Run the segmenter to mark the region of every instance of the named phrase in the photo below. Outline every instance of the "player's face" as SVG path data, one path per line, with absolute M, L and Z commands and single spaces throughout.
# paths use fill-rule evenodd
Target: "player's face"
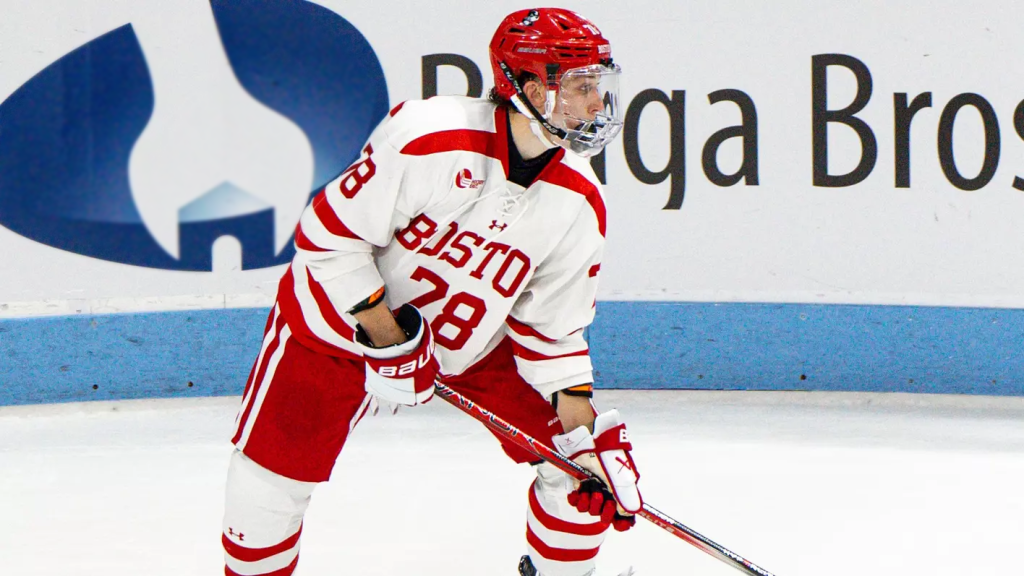
M 557 119 L 564 118 L 566 127 L 571 128 L 577 128 L 583 121 L 592 122 L 603 109 L 604 105 L 600 89 L 600 77 L 594 74 L 569 77 L 562 82 L 559 92 L 559 96 L 553 111 L 553 116 Z
M 598 152 L 619 133 L 623 124 L 618 103 L 618 78 L 621 72 L 620 68 L 609 63 L 569 69 L 563 74 L 556 91 L 549 92 L 540 82 L 527 82 L 523 89 L 524 93 L 537 110 L 543 110 L 547 122 L 566 133 L 555 142 L 586 158 Z

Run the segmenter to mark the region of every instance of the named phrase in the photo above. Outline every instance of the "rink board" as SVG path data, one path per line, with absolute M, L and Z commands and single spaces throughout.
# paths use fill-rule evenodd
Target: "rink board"
M 809 2 L 798 0 L 669 3 L 635 0 L 627 12 L 614 0 L 570 0 L 562 4 L 592 17 L 613 44 L 615 62 L 622 66 L 623 133 L 593 162 L 602 181 L 608 243 L 601 260 L 598 319 L 590 335 L 600 386 L 622 388 L 873 390 L 1024 395 L 1017 343 L 1024 328 L 1024 76 L 1006 72 L 1013 55 L 1024 53 L 1019 3 L 979 0 L 972 2 Z M 461 2 L 437 0 L 428 11 L 403 0 L 367 3 L 332 0 L 211 0 L 207 2 L 5 2 L 0 35 L 0 404 L 239 393 L 255 354 L 266 313 L 293 252 L 292 232 L 311 196 L 359 158 L 370 131 L 397 103 L 434 95 L 480 95 L 492 84 L 487 46 L 496 24 L 520 2 L 479 2 L 470 15 Z M 464 16 L 453 34 L 451 13 Z
M 708 389 L 878 391 L 1005 395 L 1024 395 L 1024 360 L 1018 352 L 1019 336 L 1024 330 L 1024 311 L 1003 309 L 884 306 L 777 304 L 718 304 L 659 302 L 599 302 L 598 314 L 589 336 L 599 387 L 626 389 Z M 0 405 L 140 398 L 207 396 L 240 394 L 261 340 L 267 308 L 237 309 L 0 320 Z

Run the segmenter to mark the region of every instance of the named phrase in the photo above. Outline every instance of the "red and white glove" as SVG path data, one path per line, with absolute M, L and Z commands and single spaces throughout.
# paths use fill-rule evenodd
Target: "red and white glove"
M 396 321 L 408 338 L 406 342 L 381 348 L 373 348 L 369 338 L 361 326 L 357 328 L 355 340 L 364 355 L 366 370 L 365 388 L 368 393 L 391 404 L 413 406 L 427 402 L 433 397 L 435 380 L 440 367 L 434 355 L 435 346 L 430 326 L 413 305 L 405 304 L 397 312 Z
M 577 488 L 568 495 L 568 500 L 578 511 L 601 517 L 603 522 L 609 522 L 617 531 L 624 531 L 635 525 L 635 516 L 642 508 L 643 502 L 637 486 L 639 475 L 630 453 L 631 448 L 625 426 L 621 421 L 617 410 L 610 410 L 595 417 L 593 435 L 584 425 L 564 434 L 553 436 L 552 441 L 559 452 L 594 473 L 599 479 L 590 479 L 580 482 Z

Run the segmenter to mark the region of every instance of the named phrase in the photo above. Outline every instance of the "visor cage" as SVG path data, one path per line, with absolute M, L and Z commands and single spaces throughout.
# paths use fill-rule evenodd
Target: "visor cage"
M 597 154 L 620 133 L 623 125 L 621 108 L 619 104 L 619 80 L 622 70 L 616 65 L 597 64 L 568 70 L 562 76 L 555 97 L 556 101 L 552 111 L 548 116 L 554 126 L 565 131 L 564 139 L 570 150 L 579 155 L 587 157 Z

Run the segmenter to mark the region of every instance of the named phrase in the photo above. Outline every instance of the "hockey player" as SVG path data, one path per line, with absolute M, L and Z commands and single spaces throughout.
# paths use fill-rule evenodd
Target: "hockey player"
M 605 211 L 599 184 L 587 160 L 617 136 L 622 124 L 617 91 L 619 69 L 612 61 L 611 45 L 591 22 L 567 10 L 545 8 L 515 12 L 504 19 L 489 45 L 495 85 L 488 99 L 440 97 L 397 105 L 371 135 L 358 161 L 319 194 L 303 214 L 295 236 L 296 256 L 282 279 L 260 351 L 245 387 L 228 474 L 223 536 L 227 575 L 287 576 L 296 568 L 303 517 L 316 483 L 327 481 L 349 433 L 376 403 L 414 406 L 430 401 L 436 378 L 590 469 L 605 480 L 580 483 L 514 445 L 501 443 L 511 460 L 534 464 L 538 475 L 527 494 L 527 552 L 519 564 L 521 575 L 580 576 L 593 574 L 596 554 L 609 528 L 629 529 L 642 504 L 625 428 L 616 411 L 598 414 L 592 405 L 592 367 L 582 330 L 592 322 L 605 233 Z

